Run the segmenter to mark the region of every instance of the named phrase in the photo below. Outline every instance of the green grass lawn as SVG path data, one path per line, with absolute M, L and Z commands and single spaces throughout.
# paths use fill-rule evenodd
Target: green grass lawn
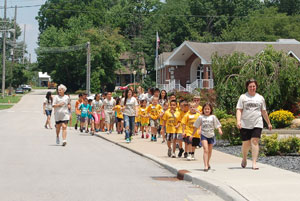
M 32 89 L 48 89 L 48 87 L 41 87 L 33 86 Z
M 20 100 L 22 96 L 17 95 L 15 96 L 5 96 L 4 98 L 0 97 L 0 103 L 8 103 L 9 99 L 10 101 L 10 103 L 18 103 Z
M 0 110 L 8 109 L 12 107 L 14 105 L 0 105 Z

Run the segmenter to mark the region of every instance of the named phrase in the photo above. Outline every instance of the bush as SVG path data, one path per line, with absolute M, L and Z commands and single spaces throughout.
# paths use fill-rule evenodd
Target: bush
M 228 140 L 231 145 L 241 145 L 242 143 L 242 141 L 240 137 L 240 133 L 237 127 L 236 126 L 236 120 L 235 118 L 230 115 L 231 117 L 220 119 L 220 122 L 222 126 L 223 136 L 222 134 L 221 139 Z
M 263 149 L 262 149 L 266 155 L 270 156 L 277 155 L 278 155 L 279 151 L 279 145 L 278 138 L 278 134 L 274 134 L 270 136 L 263 135 L 261 139 L 262 145 L 263 145 Z
M 230 118 L 234 118 L 234 116 L 232 115 L 228 115 L 225 110 L 219 109 L 218 108 L 214 109 L 214 113 L 213 111 L 214 114 L 219 120 L 224 119 Z
M 296 137 L 293 137 L 283 138 L 279 140 L 278 139 L 278 134 L 272 134 L 274 135 L 270 136 L 263 135 L 262 139 L 263 151 L 264 151 L 266 155 L 273 156 L 271 155 L 276 155 L 280 154 L 281 155 L 285 155 L 291 153 L 299 153 L 300 149 L 300 139 Z
M 294 118 L 293 113 L 290 112 L 286 110 L 277 110 L 279 111 L 272 112 L 270 115 L 270 120 L 274 128 L 284 128 L 290 126 L 292 121 Z
M 80 89 L 80 90 L 75 91 L 75 94 L 81 94 L 79 93 L 83 94 L 86 93 L 86 90 L 84 90 Z

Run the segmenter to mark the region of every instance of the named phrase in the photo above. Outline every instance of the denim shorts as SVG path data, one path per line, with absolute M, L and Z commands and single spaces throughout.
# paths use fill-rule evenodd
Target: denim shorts
M 52 112 L 52 110 L 45 110 L 46 116 L 51 116 Z
M 208 138 L 203 135 L 201 135 L 201 141 L 205 140 L 209 143 L 207 144 L 215 144 L 215 137 L 209 138 Z

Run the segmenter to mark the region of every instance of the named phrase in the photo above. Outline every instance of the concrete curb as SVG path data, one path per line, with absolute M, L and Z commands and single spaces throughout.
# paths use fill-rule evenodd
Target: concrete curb
M 202 176 L 200 177 L 194 174 L 187 171 L 186 173 L 182 170 L 180 170 L 163 160 L 152 155 L 148 154 L 144 154 L 121 144 L 113 141 L 98 134 L 94 135 L 102 139 L 126 149 L 136 154 L 151 160 L 155 162 L 168 170 L 173 174 L 179 176 L 183 176 L 183 180 L 190 182 L 191 182 L 196 185 L 198 185 L 212 192 L 221 198 L 227 201 L 249 201 L 249 199 L 248 199 L 232 187 L 227 185 L 222 182 L 205 177 Z

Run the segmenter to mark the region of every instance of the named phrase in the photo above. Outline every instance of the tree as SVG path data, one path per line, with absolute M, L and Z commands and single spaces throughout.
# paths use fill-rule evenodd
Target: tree
M 89 41 L 91 41 L 91 89 L 96 92 L 105 86 L 113 82 L 114 78 L 114 71 L 120 67 L 119 57 L 121 52 L 123 52 L 125 48 L 122 36 L 118 34 L 118 30 L 107 28 L 98 28 L 93 26 L 93 25 L 86 16 L 81 16 L 77 17 L 74 17 L 68 21 L 65 29 L 52 26 L 46 29 L 40 36 L 39 43 L 40 47 L 62 47 L 62 48 L 55 48 L 59 51 L 53 53 L 49 53 L 41 51 L 38 52 L 38 59 L 39 67 L 45 72 L 49 72 L 54 81 L 58 83 L 65 83 L 71 91 L 85 88 L 86 78 L 86 49 L 85 44 Z M 71 51 L 67 48 L 65 53 L 60 51 L 66 49 L 63 48 L 71 46 L 71 50 L 77 49 L 77 51 Z M 98 78 L 100 82 L 94 82 Z
M 258 92 L 265 97 L 267 106 L 270 111 L 281 109 L 290 109 L 291 105 L 296 101 L 300 94 L 300 84 L 298 80 L 300 73 L 299 63 L 295 58 L 291 57 L 285 53 L 276 51 L 271 46 L 268 47 L 262 52 L 252 57 L 239 53 L 232 53 L 234 54 L 220 57 L 216 55 L 213 58 L 212 66 L 214 73 L 215 90 L 218 95 L 217 98 L 218 107 L 227 110 L 230 114 L 234 113 L 237 102 L 240 95 L 246 92 L 245 86 L 246 80 L 253 78 L 258 81 Z
M 220 40 L 225 41 L 275 41 L 280 38 L 292 38 L 300 40 L 300 25 L 299 18 L 300 20 L 300 15 L 294 16 L 288 16 L 283 13 L 278 13 L 277 9 L 273 7 L 269 8 L 265 8 L 261 10 L 251 12 L 248 17 L 237 19 L 223 31 L 220 37 Z
M 272 7 L 273 6 L 277 7 L 279 12 L 289 14 L 287 15 L 291 15 L 300 14 L 300 1 L 298 0 L 266 0 L 265 2 L 268 7 Z

